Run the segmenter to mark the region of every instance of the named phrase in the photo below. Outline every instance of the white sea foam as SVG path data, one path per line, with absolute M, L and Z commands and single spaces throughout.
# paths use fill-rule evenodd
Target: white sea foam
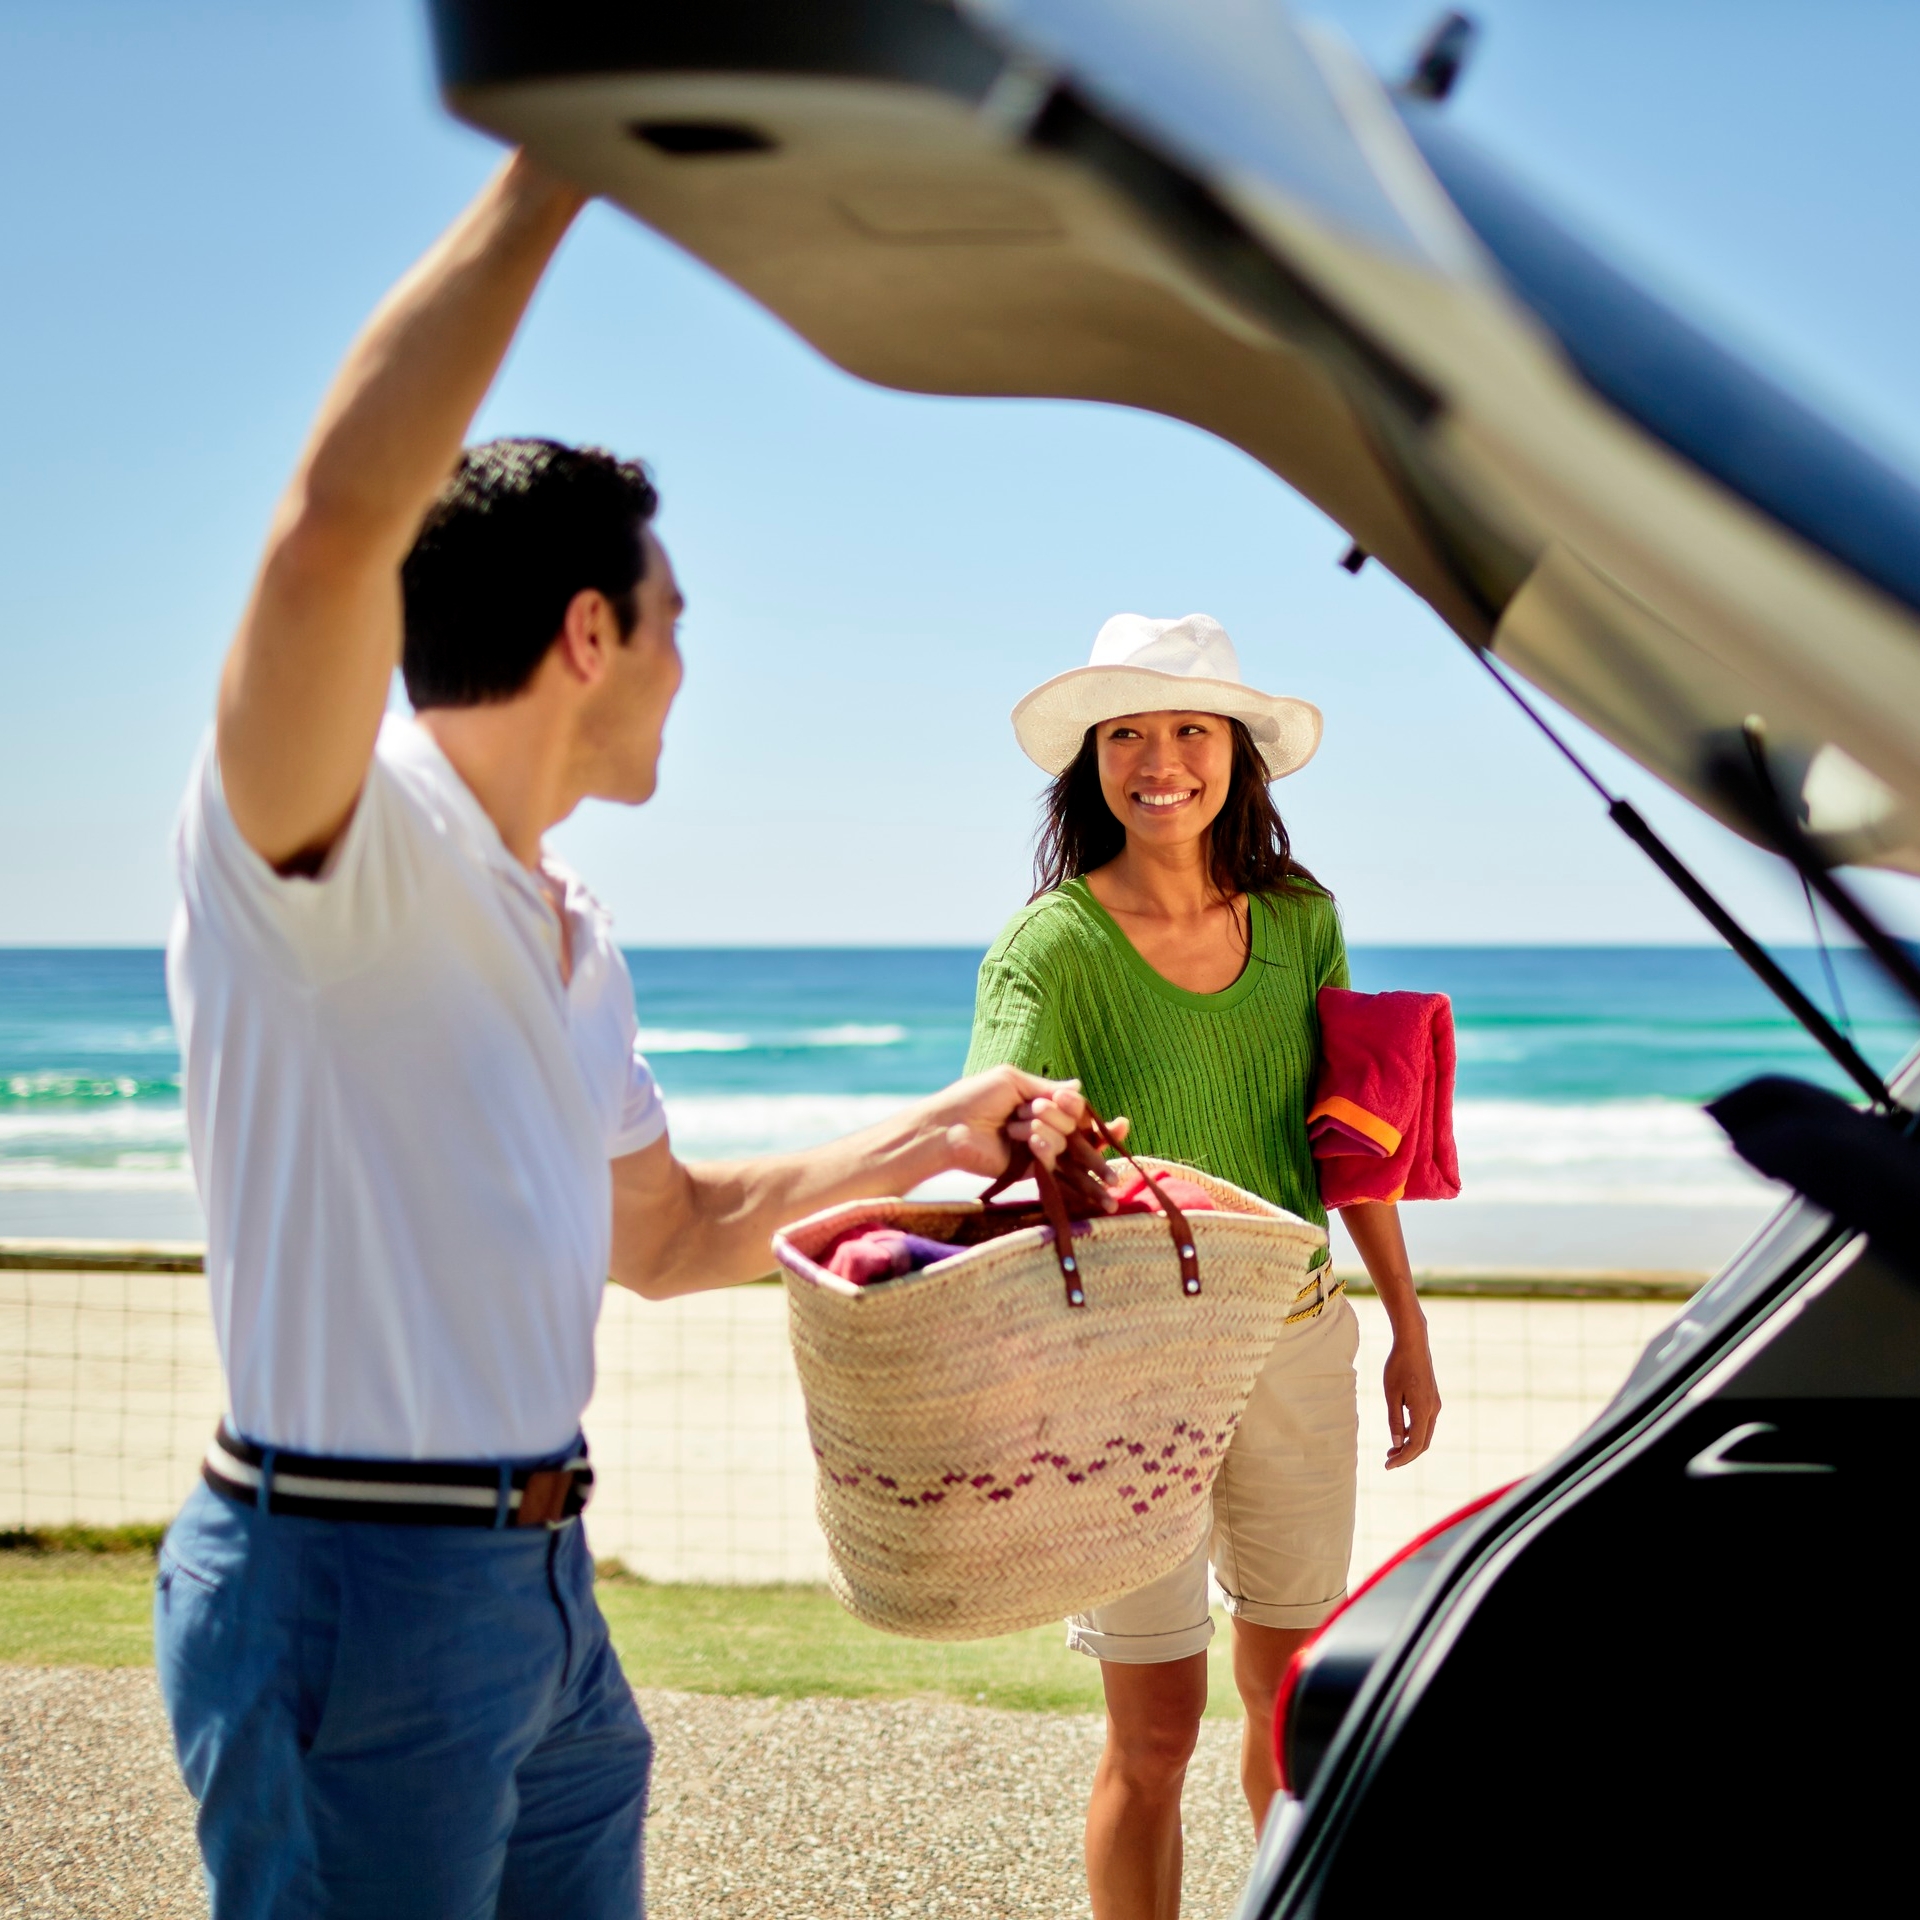
M 746 1051 L 753 1045 L 750 1035 L 705 1030 L 655 1029 L 639 1028 L 636 1044 L 644 1055 Z
M 758 1035 L 722 1031 L 639 1028 L 638 1048 L 648 1056 L 696 1053 L 732 1053 L 759 1049 L 776 1050 L 886 1047 L 899 1044 L 908 1038 L 908 1028 L 897 1024 L 845 1023 L 826 1027 Z
M 0 1192 L 193 1192 L 193 1178 L 183 1157 L 174 1165 L 154 1164 L 142 1155 L 132 1164 L 123 1161 L 110 1166 L 77 1166 L 36 1159 L 0 1160 Z
M 1565 1105 L 1508 1101 L 1463 1101 L 1455 1114 L 1464 1198 L 1483 1204 L 1667 1206 L 1689 1208 L 1762 1205 L 1779 1191 L 1740 1163 L 1716 1125 L 1700 1109 L 1680 1102 L 1641 1099 Z
M 81 1150 L 90 1145 L 104 1145 L 132 1140 L 178 1140 L 185 1137 L 183 1109 L 156 1103 L 149 1105 L 109 1105 L 91 1109 L 0 1111 L 0 1154 L 23 1142 L 58 1141 L 64 1150 Z
M 1777 1191 L 1741 1165 L 1705 1114 L 1684 1103 L 1645 1099 L 1562 1105 L 1509 1101 L 1463 1101 L 1455 1109 L 1465 1199 L 1487 1205 L 1668 1207 L 1690 1209 L 1759 1206 Z M 0 1114 L 0 1188 L 150 1189 L 187 1186 L 183 1115 L 176 1107 L 128 1105 L 95 1110 Z M 907 1105 L 911 1095 L 683 1094 L 667 1101 L 674 1149 L 688 1159 L 731 1159 L 808 1147 L 873 1124 Z
M 666 1101 L 674 1151 L 689 1159 L 731 1159 L 813 1146 L 870 1125 L 909 1104 L 910 1095 L 774 1095 L 683 1095 Z
M 71 1069 L 44 1069 L 29 1073 L 15 1073 L 0 1082 L 0 1094 L 14 1101 L 131 1100 L 178 1088 L 178 1076 L 165 1076 L 157 1081 L 131 1075 L 101 1074 Z
M 1716 1127 L 1699 1109 L 1677 1102 L 1650 1099 L 1562 1105 L 1508 1101 L 1465 1101 L 1455 1108 L 1464 1197 L 1487 1204 L 1668 1206 L 1687 1208 L 1763 1205 L 1777 1190 L 1740 1164 Z M 690 1158 L 731 1158 L 806 1147 L 871 1124 L 905 1105 L 906 1095 L 697 1095 L 668 1101 L 675 1149 Z
M 899 1044 L 908 1038 L 908 1029 L 898 1024 L 864 1025 L 856 1022 L 805 1031 L 801 1037 L 801 1043 L 809 1047 L 826 1048 L 851 1047 L 884 1047 Z
M 1723 1135 L 1701 1109 L 1681 1102 L 1649 1098 L 1562 1105 L 1512 1100 L 1465 1100 L 1455 1104 L 1455 1131 L 1462 1155 L 1552 1165 L 1658 1156 L 1669 1161 L 1718 1161 L 1729 1153 Z

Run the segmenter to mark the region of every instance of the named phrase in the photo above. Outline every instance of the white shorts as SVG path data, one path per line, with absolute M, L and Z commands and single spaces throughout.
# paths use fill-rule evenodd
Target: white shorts
M 1102 1660 L 1138 1664 L 1174 1661 L 1206 1650 L 1214 1631 L 1208 1600 L 1209 1561 L 1232 1615 L 1278 1629 L 1318 1626 L 1344 1597 L 1354 1532 L 1358 1427 L 1355 1364 L 1359 1324 L 1340 1284 L 1324 1266 L 1331 1296 L 1322 1293 L 1321 1277 L 1309 1282 L 1257 1380 L 1212 1492 L 1212 1532 L 1185 1564 L 1147 1586 L 1068 1621 L 1068 1646 Z

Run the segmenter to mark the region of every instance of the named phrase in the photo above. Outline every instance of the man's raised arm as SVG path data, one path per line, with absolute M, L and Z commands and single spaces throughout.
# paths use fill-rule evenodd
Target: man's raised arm
M 400 567 L 496 373 L 549 258 L 582 204 L 582 196 L 516 155 L 379 307 L 351 349 L 321 408 L 308 445 L 276 513 L 252 595 L 224 668 L 218 703 L 217 750 L 226 801 L 243 835 L 266 860 L 285 872 L 316 867 L 352 814 L 374 746 L 402 636 Z

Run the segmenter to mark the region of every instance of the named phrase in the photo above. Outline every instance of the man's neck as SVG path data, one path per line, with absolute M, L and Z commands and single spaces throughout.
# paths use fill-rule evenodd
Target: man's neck
M 545 832 L 571 813 L 582 795 L 574 789 L 572 740 L 563 715 L 543 712 L 538 705 L 519 699 L 473 707 L 431 708 L 418 714 L 418 723 L 434 740 L 490 818 L 511 855 L 532 872 L 539 869 Z

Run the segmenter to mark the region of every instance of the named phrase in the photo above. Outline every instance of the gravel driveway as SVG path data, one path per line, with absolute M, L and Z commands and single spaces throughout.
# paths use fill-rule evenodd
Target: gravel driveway
M 660 1919 L 868 1920 L 868 1916 L 1084 1916 L 1079 1822 L 1100 1736 L 1095 1717 L 1002 1712 L 938 1702 L 817 1699 L 792 1704 L 644 1690 L 638 1697 L 660 1747 L 648 1845 L 651 1912 Z M 151 1670 L 0 1668 L 0 1916 L 196 1917 L 205 1913 L 188 1800 L 176 1777 Z M 1229 1909 L 1252 1852 L 1235 1776 L 1237 1722 L 1207 1721 L 1188 1791 L 1186 1914 L 1207 1920 Z

